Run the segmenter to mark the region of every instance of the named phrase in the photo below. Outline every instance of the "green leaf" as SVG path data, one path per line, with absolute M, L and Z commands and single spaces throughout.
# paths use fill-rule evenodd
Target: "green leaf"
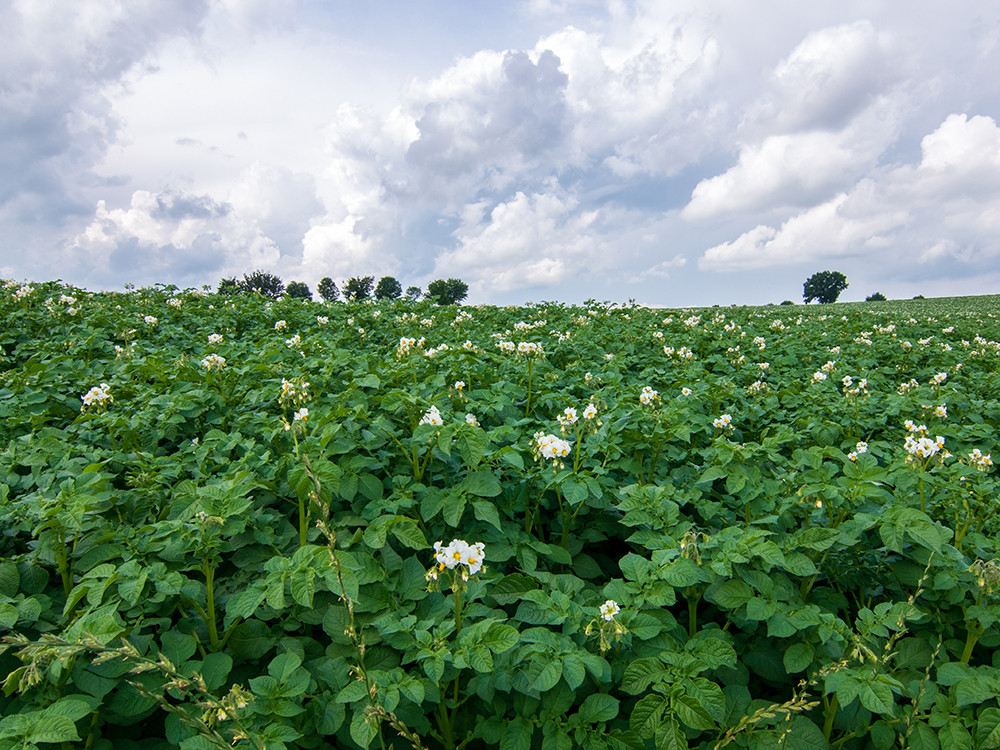
M 805 670 L 812 663 L 814 656 L 814 651 L 812 645 L 807 642 L 792 644 L 785 652 L 783 658 L 783 663 L 787 674 L 791 675 Z
M 512 573 L 499 580 L 488 589 L 487 594 L 491 597 L 500 605 L 508 605 L 518 603 L 527 592 L 537 589 L 538 585 L 534 578 L 518 573 Z
M 585 699 L 578 712 L 581 721 L 591 723 L 611 721 L 618 715 L 619 707 L 619 700 L 609 695 L 601 693 L 597 693 L 589 696 Z
M 952 750 L 972 750 L 972 736 L 958 718 L 954 717 L 950 717 L 947 722 L 938 729 L 938 739 L 942 747 Z
M 226 653 L 220 652 L 207 654 L 204 659 L 201 670 L 201 673 L 209 690 L 214 690 L 222 686 L 226 681 L 233 665 L 233 658 Z
M 891 689 L 888 685 L 877 680 L 871 680 L 864 683 L 862 688 L 858 695 L 859 700 L 863 706 L 874 713 L 883 714 L 891 714 L 893 710 L 894 701 Z
M 626 667 L 621 684 L 621 690 L 634 695 L 644 692 L 652 684 L 667 680 L 670 676 L 670 671 L 657 659 L 649 657 L 634 660 Z
M 730 579 L 709 587 L 705 594 L 705 599 L 724 609 L 734 610 L 746 604 L 753 595 L 753 591 L 744 581 L 737 579 Z
M 491 626 L 482 639 L 482 643 L 488 647 L 494 653 L 503 653 L 514 647 L 518 643 L 520 636 L 519 631 L 511 625 L 495 623 Z
M 507 723 L 507 725 L 500 741 L 499 750 L 530 750 L 533 730 L 532 724 L 524 717 L 519 716 Z
M 351 737 L 357 744 L 363 748 L 367 748 L 378 733 L 377 725 L 378 719 L 374 716 L 369 719 L 366 718 L 364 710 L 354 710 L 350 726 L 350 733 Z
M 390 526 L 390 531 L 398 540 L 411 549 L 424 550 L 430 546 L 416 521 L 409 517 L 399 516 L 395 520 Z
M 639 700 L 634 707 L 629 719 L 629 727 L 641 737 L 647 738 L 653 737 L 662 720 L 663 714 L 668 706 L 667 698 L 658 694 L 648 694 Z
M 978 750 L 995 750 L 1000 747 L 1000 709 L 990 707 L 983 710 L 980 715 L 976 729 L 975 737 Z
M 475 501 L 472 503 L 475 517 L 480 520 L 490 524 L 500 531 L 503 531 L 499 514 L 494 503 L 487 501 Z
M 266 624 L 257 619 L 242 622 L 235 626 L 229 641 L 229 651 L 235 658 L 244 659 L 258 659 L 273 647 L 275 640 Z
M 939 750 L 939 740 L 937 735 L 934 730 L 924 722 L 918 720 L 912 726 L 912 730 L 908 739 L 907 750 Z M 946 746 L 946 750 L 954 750 L 954 746 Z
M 315 579 L 316 573 L 312 568 L 297 568 L 292 572 L 289 578 L 289 587 L 293 600 L 300 605 L 307 608 L 311 608 L 313 604 L 313 599 L 315 591 Z
M 466 506 L 466 495 L 460 491 L 454 490 L 446 495 L 444 500 L 442 516 L 446 523 L 453 527 L 457 527 L 460 522 Z
M 24 740 L 29 743 L 50 743 L 77 742 L 81 741 L 76 729 L 74 721 L 65 716 L 55 715 L 45 712 L 35 712 L 30 721 Z
M 714 728 L 715 723 L 711 716 L 698 699 L 690 694 L 681 690 L 674 693 L 672 697 L 672 706 L 678 717 L 684 724 L 694 729 L 707 730 Z
M 11 604 L 3 602 L 0 602 L 0 628 L 4 628 L 9 629 L 14 627 L 18 619 L 18 612 L 15 606 Z
M 479 471 L 469 473 L 460 485 L 470 494 L 481 497 L 494 497 L 500 495 L 503 489 L 499 481 L 492 471 Z
M 791 732 L 784 738 L 783 750 L 827 750 L 830 746 L 825 738 L 821 729 L 815 723 L 804 716 L 797 716 L 791 720 Z
M 541 692 L 545 692 L 555 687 L 559 681 L 562 674 L 562 662 L 558 657 L 552 656 L 542 657 L 537 663 L 541 663 L 541 668 L 531 684 L 531 689 Z
M 161 652 L 176 666 L 180 666 L 192 656 L 197 648 L 197 642 L 193 636 L 174 630 L 168 630 L 161 635 Z

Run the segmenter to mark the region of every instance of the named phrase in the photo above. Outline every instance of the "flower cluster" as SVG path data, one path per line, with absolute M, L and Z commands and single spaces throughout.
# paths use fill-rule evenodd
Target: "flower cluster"
M 990 453 L 983 455 L 980 449 L 973 449 L 973 451 L 968 455 L 969 461 L 977 470 L 985 472 L 989 470 L 993 465 Z
M 619 605 L 613 600 L 609 599 L 599 607 L 600 616 L 606 621 L 610 622 L 620 611 Z
M 939 372 L 932 377 L 930 384 L 938 387 L 944 384 L 948 377 L 947 373 Z
M 812 377 L 812 382 L 817 383 L 825 381 L 827 378 L 827 373 L 820 371 L 816 371 Z
M 282 330 L 287 327 L 287 322 L 284 320 L 279 320 L 275 322 L 274 327 L 275 330 Z
M 608 650 L 611 646 L 609 635 L 617 642 L 627 632 L 626 628 L 616 619 L 621 610 L 619 606 L 614 600 L 609 599 L 598 607 L 598 617 L 590 621 L 583 632 L 587 636 L 591 636 L 596 629 L 599 635 L 599 647 L 602 653 Z
M 747 393 L 752 396 L 760 396 L 764 395 L 768 392 L 769 388 L 768 384 L 761 380 L 757 380 L 747 387 Z
M 557 419 L 562 427 L 562 431 L 565 433 L 567 428 L 577 422 L 578 418 L 577 410 L 572 407 L 567 407 L 561 414 L 557 415 Z
M 208 371 L 221 371 L 226 366 L 226 359 L 216 354 L 212 353 L 201 360 L 201 366 Z
M 301 349 L 301 338 L 299 334 L 295 334 L 290 338 L 285 341 L 286 347 L 293 349 Z
M 167 300 L 166 304 L 171 307 L 176 308 L 180 308 L 182 305 L 182 301 L 177 298 L 171 298 Z
M 305 381 L 301 376 L 288 380 L 282 377 L 282 383 L 281 392 L 279 396 L 279 402 L 283 405 L 290 403 L 297 406 L 309 400 L 308 388 L 310 383 Z
M 476 416 L 468 412 L 465 416 L 465 420 L 468 425 L 474 427 L 480 426 Z
M 534 433 L 532 441 L 532 449 L 536 459 L 545 459 L 553 461 L 557 468 L 561 464 L 560 459 L 569 455 L 571 447 L 569 442 L 550 434 L 546 434 L 541 431 Z
M 110 387 L 107 383 L 103 383 L 99 386 L 93 387 L 81 397 L 82 403 L 81 411 L 85 411 L 89 409 L 102 410 L 114 401 L 110 391 Z
M 208 336 L 207 341 L 209 345 L 216 345 L 222 343 L 224 339 L 223 334 L 213 333 Z
M 906 436 L 904 446 L 908 454 L 906 460 L 910 462 L 917 459 L 928 459 L 934 456 L 943 450 L 945 441 L 944 437 L 938 436 L 933 440 L 928 437 L 921 435 L 917 437 L 912 433 Z
M 426 580 L 431 581 L 437 581 L 440 573 L 446 570 L 457 572 L 463 582 L 468 580 L 470 575 L 475 575 L 482 569 L 485 556 L 485 545 L 482 541 L 470 545 L 464 540 L 454 539 L 446 546 L 440 541 L 433 543 L 435 563 L 426 573 Z
M 659 398 L 658 392 L 649 386 L 644 386 L 639 396 L 640 403 L 645 406 L 652 406 Z
M 408 356 L 412 352 L 414 348 L 423 347 L 426 340 L 422 337 L 419 339 L 408 337 L 401 337 L 396 352 L 396 356 L 401 359 Z
M 144 323 L 151 327 L 157 326 L 158 320 L 155 316 L 149 315 L 143 316 Z
M 544 355 L 543 347 L 541 343 L 531 342 L 519 342 L 517 345 L 517 353 L 519 356 L 532 357 L 540 357 Z
M 732 418 L 730 414 L 723 414 L 713 420 L 713 426 L 718 429 L 727 430 L 732 429 Z
M 418 425 L 426 425 L 439 426 L 443 425 L 443 420 L 437 407 L 432 405 L 421 418 Z
M 841 381 L 844 389 L 844 394 L 845 398 L 858 398 L 869 395 L 868 387 L 868 382 L 866 378 L 859 379 L 856 384 L 850 375 L 846 375 Z
M 856 442 L 855 450 L 848 454 L 848 459 L 852 461 L 856 463 L 858 455 L 868 452 L 868 446 L 867 442 L 863 441 Z
M 329 318 L 326 316 L 317 316 L 317 324 L 321 326 L 325 325 L 329 322 Z

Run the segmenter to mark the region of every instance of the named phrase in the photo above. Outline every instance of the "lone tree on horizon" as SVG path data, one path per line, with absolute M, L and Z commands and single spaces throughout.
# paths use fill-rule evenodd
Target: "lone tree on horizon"
M 827 304 L 835 302 L 842 291 L 849 286 L 845 275 L 838 271 L 828 271 L 816 272 L 804 282 L 803 298 L 806 305 L 814 299 L 821 303 Z

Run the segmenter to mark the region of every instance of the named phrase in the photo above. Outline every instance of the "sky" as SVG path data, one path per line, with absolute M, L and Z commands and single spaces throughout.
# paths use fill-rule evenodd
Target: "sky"
M 0 0 L 0 219 L 0 278 L 37 281 L 57 279 L 96 291 L 157 284 L 198 287 L 260 269 L 315 286 L 322 277 L 393 276 L 406 288 L 449 277 L 469 283 L 469 303 L 581 302 L 590 299 L 677 307 L 802 301 L 802 282 L 818 270 L 840 270 L 850 283 L 840 300 L 861 300 L 875 292 L 898 298 L 1000 293 L 1000 5 L 993 0 L 881 0 L 804 3 L 799 0 L 450 0 Z

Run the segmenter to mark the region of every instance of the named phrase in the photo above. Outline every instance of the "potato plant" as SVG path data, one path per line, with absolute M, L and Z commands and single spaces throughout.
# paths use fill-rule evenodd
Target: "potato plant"
M 497 748 L 508 750 L 591 748 L 1000 748 L 998 489 L 992 458 L 1000 415 L 1000 353 L 997 297 L 827 306 L 669 310 L 604 304 L 459 307 L 410 300 L 346 303 L 209 294 L 164 287 L 94 294 L 58 283 L 9 283 L 0 292 L 5 325 L 0 334 L 0 637 L 0 748 L 86 747 L 95 750 L 241 748 Z

